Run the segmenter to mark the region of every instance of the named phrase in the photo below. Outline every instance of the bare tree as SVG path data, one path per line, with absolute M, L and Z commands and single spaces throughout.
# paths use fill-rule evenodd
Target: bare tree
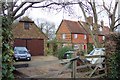
M 92 1 L 91 2 L 87 0 L 85 1 L 86 2 L 86 4 L 85 3 L 81 3 L 79 2 L 79 6 L 81 9 L 83 13 L 86 23 L 86 24 L 82 24 L 82 22 L 80 22 L 80 25 L 84 27 L 86 31 L 88 31 L 88 33 L 90 33 L 91 36 L 94 43 L 95 47 L 102 47 L 102 45 L 100 43 L 98 39 L 98 35 L 99 35 L 99 28 L 100 28 L 99 24 L 98 24 L 98 12 L 96 11 L 96 3 L 95 0 Z M 92 14 L 93 16 L 92 16 L 94 20 L 94 25 L 93 22 L 92 23 L 87 20 L 87 13 L 89 13 Z M 90 29 L 90 26 L 92 26 L 93 27 L 93 30 Z M 86 4 L 88 4 L 86 5 Z
M 82 2 L 79 0 L 66 0 L 68 1 L 62 0 L 63 1 L 59 0 L 40 0 L 36 2 L 29 2 L 31 1 L 27 2 L 28 1 L 24 2 L 26 1 L 20 3 L 18 6 L 17 1 L 18 0 L 13 1 L 15 2 L 9 2 L 7 3 L 3 2 L 2 5 L 2 13 L 4 16 L 8 16 L 12 18 L 14 20 L 15 20 L 24 14 L 26 11 L 27 10 L 30 8 L 46 8 L 58 11 L 58 12 L 62 10 L 60 9 L 63 9 L 64 7 L 64 9 L 69 11 L 72 15 L 73 14 L 72 11 L 74 10 L 71 10 L 72 5 L 79 4 L 80 7 L 84 15 L 85 21 L 86 19 L 87 25 L 86 23 L 87 27 L 85 29 L 89 30 L 89 32 L 93 40 L 96 47 L 101 47 L 99 42 L 98 39 L 99 26 L 98 23 L 98 13 L 96 7 L 97 6 L 95 0 L 91 1 L 92 0 L 88 1 L 90 0 L 84 0 L 84 2 Z M 118 4 L 118 2 L 116 1 L 114 6 L 113 11 L 111 11 L 111 7 L 109 7 L 109 8 L 105 6 L 105 2 L 103 0 L 103 5 L 104 9 L 108 12 L 108 14 L 110 21 L 110 27 L 112 32 L 119 24 L 118 25 L 114 25 L 118 22 L 119 18 L 117 20 L 115 17 L 116 12 Z M 94 23 L 96 24 L 92 25 L 94 30 L 92 32 L 89 28 L 90 24 L 91 25 L 87 20 L 87 13 L 89 13 L 92 12 L 91 14 L 93 15 Z M 35 5 L 38 4 L 39 4 L 41 5 Z M 44 3 L 42 4 L 39 3 Z
M 111 30 L 112 32 L 116 30 L 115 29 L 120 25 L 120 23 L 117 22 L 120 20 L 120 16 L 116 17 L 117 7 L 118 9 L 118 4 L 119 0 L 112 0 L 110 5 L 108 6 L 110 7 L 107 7 L 105 2 L 104 1 L 104 0 L 103 1 L 103 7 L 106 11 L 108 15 L 110 28 L 110 32 Z M 114 5 L 112 6 L 113 1 L 115 1 Z
M 41 20 L 39 19 L 37 19 L 37 24 L 40 29 L 50 40 L 54 38 L 55 38 L 55 33 L 56 29 L 55 28 L 55 24 L 51 22 L 44 20 L 46 21 L 41 22 Z
M 20 0 L 15 0 L 12 2 L 2 2 L 2 15 L 5 16 L 11 17 L 14 21 L 15 20 L 21 16 L 24 15 L 25 11 L 29 9 L 28 8 L 32 7 L 34 4 L 41 3 L 46 0 L 40 0 L 37 2 L 31 2 L 27 1 L 21 2 L 19 5 L 18 2 Z M 41 7 L 43 7 L 42 5 Z

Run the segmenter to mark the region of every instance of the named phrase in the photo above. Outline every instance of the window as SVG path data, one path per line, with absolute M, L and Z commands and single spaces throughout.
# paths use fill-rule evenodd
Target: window
M 105 36 L 102 36 L 102 40 L 105 40 Z
M 93 28 L 90 24 L 90 30 L 93 30 Z
M 66 38 L 66 34 L 62 34 L 62 38 L 65 39 Z
M 79 48 L 79 47 L 76 43 L 74 46 L 74 50 L 80 49 Z
M 102 27 L 101 28 L 100 26 L 99 31 L 102 31 Z
M 78 35 L 76 34 L 74 34 L 74 39 L 77 39 Z
M 25 29 L 29 29 L 29 23 L 25 22 L 24 23 L 24 27 Z
M 88 38 L 86 37 L 88 36 L 84 35 L 84 39 Z

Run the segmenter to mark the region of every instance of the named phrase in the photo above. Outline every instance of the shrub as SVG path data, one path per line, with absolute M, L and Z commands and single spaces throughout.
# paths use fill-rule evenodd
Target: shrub
M 56 55 L 59 59 L 62 59 L 65 53 L 66 52 L 70 50 L 72 50 L 72 48 L 70 47 L 65 46 L 67 47 L 63 47 L 57 50 Z
M 93 46 L 92 43 L 88 43 L 87 46 L 87 50 L 88 48 L 87 53 L 89 53 L 93 50 Z
M 58 47 L 58 43 L 56 39 L 54 39 L 47 42 L 47 54 L 50 55 L 48 54 L 52 55 L 55 55 Z
M 112 78 L 112 80 L 118 80 L 120 77 L 120 34 L 112 33 L 106 37 L 106 42 L 105 46 L 106 50 L 107 64 L 108 78 Z
M 46 49 L 47 55 L 53 55 L 53 50 L 49 48 Z

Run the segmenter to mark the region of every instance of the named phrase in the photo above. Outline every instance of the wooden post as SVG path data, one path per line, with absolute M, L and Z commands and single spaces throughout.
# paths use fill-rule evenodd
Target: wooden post
M 76 71 L 77 73 L 76 66 L 77 60 L 76 60 L 72 62 L 72 72 L 71 76 L 72 78 L 76 78 Z M 73 55 L 73 58 L 75 58 L 77 53 L 76 51 Z
M 107 59 L 105 54 L 105 73 L 107 76 Z

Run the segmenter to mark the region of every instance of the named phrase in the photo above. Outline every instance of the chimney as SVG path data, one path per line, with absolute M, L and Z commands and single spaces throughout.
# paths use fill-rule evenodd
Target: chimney
M 87 22 L 89 22 L 92 26 L 93 22 L 93 18 L 94 17 L 91 16 L 87 17 Z

